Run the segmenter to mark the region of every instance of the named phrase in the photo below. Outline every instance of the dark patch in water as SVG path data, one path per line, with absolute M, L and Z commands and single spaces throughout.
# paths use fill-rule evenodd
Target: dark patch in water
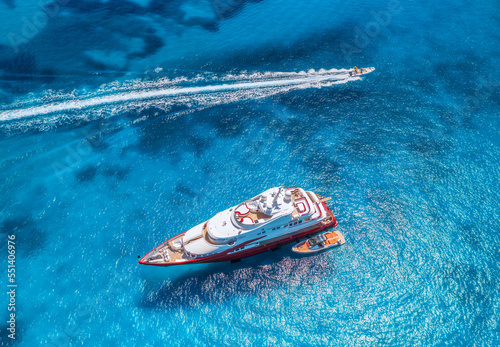
M 262 119 L 262 114 L 256 107 L 256 102 L 249 102 L 243 101 L 238 103 L 236 108 L 234 104 L 220 105 L 204 110 L 196 116 L 206 126 L 211 128 L 206 134 L 211 134 L 215 133 L 218 137 L 231 138 L 241 136 L 247 128 L 247 122 Z
M 478 250 L 483 251 L 484 249 L 483 245 L 485 241 L 483 237 L 477 227 L 472 224 L 461 224 L 459 228 L 458 232 L 454 234 L 456 242 L 461 242 L 461 239 L 465 240 L 468 243 L 475 249 Z
M 219 30 L 219 24 L 216 22 L 207 22 L 209 23 L 200 24 L 204 29 L 211 32 L 215 32 Z
M 470 50 L 465 50 L 461 52 L 456 52 L 454 48 L 446 48 L 454 51 L 453 54 L 446 56 L 441 45 L 435 44 L 437 50 L 442 52 L 441 55 L 449 58 L 438 61 L 434 64 L 433 68 L 435 76 L 442 80 L 446 83 L 449 90 L 454 90 L 458 92 L 470 92 L 470 86 L 483 76 L 481 72 L 481 67 L 487 65 L 484 56 L 479 56 Z
M 200 136 L 190 136 L 189 139 L 189 144 L 192 146 L 194 154 L 198 157 L 201 157 L 204 151 L 209 148 L 212 142 L 211 138 L 207 138 Z
M 184 134 L 186 125 L 185 122 L 184 117 L 175 118 L 161 117 L 166 115 L 165 111 L 154 108 L 150 108 L 142 113 L 148 114 L 148 117 L 155 118 L 154 120 L 144 124 L 140 129 L 140 138 L 138 146 L 139 150 L 145 153 L 151 154 L 155 154 L 165 150 L 170 154 L 175 155 L 185 140 Z
M 106 71 L 107 69 L 107 65 L 101 62 L 96 61 L 90 57 L 86 56 L 87 57 L 83 57 L 83 61 L 86 67 L 87 67 L 92 70 L 99 71 Z
M 176 192 L 186 195 L 191 198 L 198 198 L 201 196 L 200 194 L 196 192 L 188 186 L 183 184 L 182 182 L 181 182 L 177 184 L 176 189 L 175 187 Z
M 203 164 L 203 167 L 202 168 L 204 173 L 206 174 L 210 174 L 214 173 L 214 171 L 210 165 L 208 164 Z
M 164 44 L 148 21 L 136 15 L 146 14 L 145 8 L 130 1 L 121 1 L 115 0 L 104 2 L 87 1 L 72 1 L 59 5 L 67 10 L 68 16 L 57 16 L 50 21 L 46 27 L 42 30 L 24 47 L 19 47 L 28 52 L 35 52 L 38 66 L 41 70 L 48 68 L 55 69 L 63 75 L 67 73 L 67 68 L 86 71 L 81 78 L 73 80 L 80 82 L 85 79 L 84 85 L 97 86 L 105 82 L 109 82 L 109 74 L 95 75 L 94 72 L 113 71 L 119 76 L 125 72 L 115 72 L 124 69 L 124 65 L 112 60 L 94 57 L 90 52 L 95 51 L 102 52 L 105 56 L 109 54 L 118 54 L 132 59 L 137 58 L 144 58 L 159 51 Z M 52 55 L 58 55 L 63 62 L 67 60 L 72 62 L 71 66 L 53 64 L 44 58 Z M 130 39 L 142 39 L 144 43 L 141 48 L 129 44 Z M 93 19 L 91 23 L 86 15 L 81 17 L 80 13 L 91 14 Z M 37 74 L 34 69 L 22 69 L 32 74 Z M 70 32 L 72 35 L 61 35 L 60 32 Z M 67 80 L 66 88 L 71 80 Z
M 134 222 L 138 220 L 145 220 L 147 217 L 147 213 L 145 209 L 143 208 L 136 208 L 129 212 L 127 217 L 130 222 Z
M 102 3 L 104 8 L 109 11 L 116 15 L 130 15 L 135 16 L 143 14 L 146 12 L 143 6 L 131 1 L 123 0 L 111 0 Z
M 44 68 L 42 69 L 41 69 L 38 76 L 36 76 L 41 83 L 44 83 L 49 84 L 55 82 L 56 78 L 57 78 L 57 74 L 53 69 L 49 68 Z
M 243 8 L 246 3 L 257 3 L 263 0 L 219 0 L 213 2 L 213 9 L 217 16 L 220 20 L 225 19 L 231 18 L 237 15 Z
M 10 73 L 14 76 L 18 76 L 17 78 L 21 79 L 25 79 L 30 75 L 35 75 L 37 71 L 36 60 L 34 54 L 29 52 L 21 52 L 13 57 L 12 59 L 4 61 L 2 68 L 8 73 Z
M 248 48 L 233 51 L 230 55 L 222 54 L 208 62 L 202 58 L 196 59 L 192 57 L 185 67 L 190 68 L 226 72 L 229 65 L 236 70 L 258 69 L 260 71 L 266 70 L 277 71 L 296 71 L 298 62 L 308 61 L 311 68 L 331 68 L 346 64 L 350 65 L 360 61 L 371 61 L 379 49 L 387 40 L 384 34 L 379 35 L 371 44 L 351 54 L 344 54 L 341 48 L 345 45 L 354 46 L 355 39 L 353 35 L 357 23 L 352 21 L 340 23 L 336 28 L 330 28 L 327 32 L 321 33 L 320 39 L 317 32 L 294 43 L 267 45 L 259 45 L 249 51 Z M 313 59 L 317 54 L 321 55 L 319 61 Z M 323 54 L 329 52 L 328 56 Z
M 141 52 L 137 52 L 131 53 L 126 57 L 130 59 L 139 58 L 145 58 L 150 55 L 157 53 L 164 45 L 163 41 L 160 37 L 153 34 L 147 34 L 142 37 L 144 41 L 145 44 L 143 49 Z
M 444 139 L 440 140 L 435 139 L 428 135 L 426 136 L 413 134 L 415 135 L 411 136 L 412 140 L 408 146 L 409 149 L 412 153 L 425 156 L 436 156 L 443 155 L 450 150 L 452 146 L 450 142 Z
M 120 180 L 124 180 L 128 175 L 131 170 L 130 166 L 127 168 L 123 168 L 119 166 L 111 165 L 109 166 L 108 166 L 103 170 L 102 171 L 103 174 L 108 177 L 112 177 L 116 178 Z
M 90 123 L 83 131 L 86 136 L 85 141 L 87 141 L 89 146 L 91 146 L 93 151 L 102 152 L 109 148 L 109 144 L 105 140 L 105 135 L 116 133 L 122 129 L 119 127 L 110 120 L 98 120 Z
M 458 317 L 469 334 L 473 334 L 477 338 L 483 337 L 484 332 L 489 330 L 489 326 L 488 321 L 495 318 L 492 299 L 500 290 L 500 284 L 491 269 L 484 269 L 470 265 L 447 263 L 441 266 L 437 272 L 440 279 L 435 282 L 442 286 L 442 290 L 438 291 L 442 293 L 442 307 L 457 306 L 464 309 L 465 312 Z
M 339 179 L 342 165 L 333 159 L 334 153 L 330 150 L 324 148 L 321 144 L 316 142 L 312 145 L 311 138 L 325 125 L 318 122 L 302 118 L 300 119 L 291 119 L 287 121 L 276 125 L 280 138 L 284 140 L 290 148 L 296 159 L 297 163 L 301 165 L 309 171 L 311 176 L 321 184 L 319 185 L 329 188 L 335 186 Z M 304 121 L 311 126 L 304 127 Z M 258 146 L 257 142 L 255 145 Z
M 452 111 L 452 110 L 442 107 L 435 107 L 439 109 L 438 114 L 439 118 L 442 123 L 446 125 L 446 131 L 445 129 L 446 134 L 450 134 L 461 126 L 461 120 L 457 117 L 457 113 Z
M 222 113 L 212 121 L 212 126 L 214 124 L 217 135 L 221 137 L 235 137 L 241 134 L 244 130 L 244 126 L 241 121 L 238 115 Z
M 452 168 L 448 167 L 441 162 L 439 158 L 425 160 L 425 165 L 419 166 L 419 169 L 414 171 L 413 175 L 415 178 L 415 182 L 420 186 L 423 191 L 430 191 L 430 193 L 434 194 L 433 190 L 436 186 L 436 182 L 438 184 L 450 177 L 454 177 L 456 173 Z M 434 181 L 435 183 L 430 182 Z
M 148 5 L 142 6 L 134 2 L 125 0 L 113 0 L 105 2 L 98 2 L 85 0 L 81 1 L 72 0 L 63 6 L 79 14 L 82 13 L 87 14 L 92 13 L 96 14 L 107 13 L 109 18 L 110 16 L 121 17 L 135 17 L 143 15 L 159 15 L 163 18 L 168 18 L 183 26 L 199 26 L 208 31 L 218 31 L 218 21 L 234 16 L 242 9 L 245 3 L 262 1 L 260 0 L 245 0 L 215 1 L 211 5 L 206 7 L 206 11 L 213 11 L 216 17 L 215 19 L 210 16 L 204 17 L 196 17 L 185 19 L 186 12 L 181 8 L 185 2 L 179 1 L 170 1 L 154 0 L 150 1 Z M 130 55 L 131 58 L 141 57 L 157 51 L 161 39 L 157 37 L 153 39 L 149 38 L 145 40 L 148 48 L 140 55 Z M 137 32 L 147 33 L 147 30 L 142 30 Z
M 96 176 L 97 172 L 97 166 L 88 165 L 86 166 L 75 173 L 75 177 L 78 182 L 89 182 L 94 180 Z
M 182 14 L 179 8 L 181 4 L 179 1 L 151 0 L 147 8 L 148 13 L 153 13 L 159 15 L 163 17 L 170 17 L 176 19 L 179 23 L 182 19 Z
M 9 328 L 9 324 L 3 323 L 0 326 L 1 331 L 4 332 L 0 336 L 0 346 L 18 346 L 22 343 L 23 339 L 23 335 L 25 330 L 23 321 L 19 318 L 19 314 L 16 313 L 16 317 L 15 340 L 8 337 L 8 334 L 10 334 Z M 7 312 L 4 316 L 10 318 Z
M 366 134 L 366 137 L 361 136 L 364 134 L 355 134 L 359 136 L 354 136 L 351 138 L 345 138 L 339 148 L 339 149 L 351 153 L 352 157 L 362 161 L 367 161 L 376 162 L 381 160 L 389 151 L 388 149 L 383 147 L 383 143 L 378 140 L 378 136 L 375 134 Z
M 138 115 L 134 112 L 128 113 L 124 116 L 131 118 L 144 117 L 148 120 L 142 122 L 138 125 L 140 133 L 140 139 L 138 145 L 139 150 L 144 153 L 153 154 L 164 153 L 170 156 L 174 162 L 180 160 L 180 153 L 182 150 L 193 153 L 196 157 L 201 157 L 204 151 L 210 147 L 212 141 L 209 136 L 212 131 L 206 131 L 207 136 L 200 135 L 199 126 L 212 121 L 208 121 L 199 114 L 196 120 L 188 116 L 176 117 L 174 112 L 180 110 L 185 110 L 186 106 L 175 106 L 167 113 L 164 111 L 153 107 L 143 111 Z
M 194 190 L 189 186 L 183 183 L 184 182 L 179 182 L 176 187 L 170 198 L 173 204 L 181 206 L 188 206 L 192 204 L 195 199 L 199 199 L 202 195 Z
M 304 153 L 304 151 L 314 151 L 315 149 L 311 147 L 308 141 L 320 128 L 320 125 L 316 122 L 306 122 L 310 124 L 305 128 L 303 119 L 292 119 L 277 125 L 280 133 L 280 137 L 286 141 L 288 145 L 295 147 L 300 153 Z
M 11 9 L 17 8 L 16 7 L 15 1 L 17 0 L 2 0 L 2 2 L 6 5 Z
M 36 223 L 30 215 L 14 215 L 4 220 L 0 226 L 0 233 L 3 239 L 7 239 L 7 235 L 15 234 L 16 249 L 17 251 L 24 252 L 29 255 L 34 253 L 45 247 L 46 241 L 46 237 L 45 233 L 38 229 Z
M 0 70 L 3 70 L 4 75 L 0 81 L 0 87 L 14 94 L 24 94 L 24 93 L 36 91 L 43 86 L 39 81 L 48 82 L 51 80 L 51 76 L 39 78 L 41 73 L 37 71 L 37 64 L 34 54 L 30 52 L 23 52 L 13 55 L 10 51 L 5 52 L 5 56 L 0 50 Z M 45 71 L 51 74 L 53 72 Z
M 496 74 L 492 72 L 491 67 L 494 63 L 490 55 L 486 54 L 479 55 L 472 50 L 466 50 L 456 51 L 456 46 L 446 48 L 443 53 L 442 47 L 438 48 L 444 58 L 439 62 L 434 65 L 435 78 L 433 75 L 434 83 L 439 82 L 445 86 L 445 90 L 456 99 L 461 98 L 464 108 L 460 114 L 461 118 L 460 123 L 464 128 L 473 130 L 476 128 L 473 121 L 480 111 L 492 106 L 495 107 L 500 105 L 500 100 L 498 97 L 498 87 L 500 84 Z M 453 114 L 457 111 L 456 110 L 448 111 Z M 449 52 L 448 56 L 445 52 Z
M 103 2 L 90 1 L 84 0 L 71 0 L 66 2 L 63 6 L 81 13 L 87 14 L 92 13 L 100 13 L 104 11 L 110 12 L 110 14 L 119 16 L 128 15 L 140 15 L 145 13 L 145 9 L 141 6 L 134 2 L 129 1 L 125 0 L 111 0 Z

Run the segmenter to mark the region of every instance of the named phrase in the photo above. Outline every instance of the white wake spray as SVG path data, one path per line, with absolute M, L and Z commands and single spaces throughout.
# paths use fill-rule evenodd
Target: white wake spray
M 207 76 L 199 75 L 191 79 L 182 77 L 171 80 L 166 78 L 159 79 L 155 81 L 146 81 L 136 80 L 123 83 L 112 83 L 101 86 L 97 91 L 91 92 L 75 91 L 71 93 L 57 93 L 49 90 L 43 95 L 38 97 L 33 95 L 29 98 L 0 108 L 0 128 L 6 125 L 13 126 L 18 123 L 15 127 L 27 129 L 34 125 L 43 125 L 47 127 L 54 124 L 58 124 L 77 119 L 89 120 L 112 116 L 131 108 L 141 109 L 153 106 L 166 111 L 177 105 L 191 107 L 206 107 L 249 99 L 255 99 L 286 92 L 292 89 L 319 88 L 361 79 L 349 75 L 352 69 L 332 70 L 322 69 L 318 71 L 312 70 L 305 72 L 278 72 L 229 74 L 222 76 L 211 75 Z

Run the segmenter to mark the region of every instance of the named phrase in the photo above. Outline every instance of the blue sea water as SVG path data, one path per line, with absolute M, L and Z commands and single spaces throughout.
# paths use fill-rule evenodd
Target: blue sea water
M 2 0 L 0 6 L 0 211 L 2 291 L 8 292 L 7 234 L 16 236 L 16 340 L 8 338 L 9 296 L 4 294 L 0 303 L 0 345 L 205 346 L 500 346 L 500 106 L 498 68 L 500 64 L 500 3 L 496 1 L 354 1 L 230 0 L 26 1 Z M 297 257 L 286 247 L 232 264 L 225 263 L 173 269 L 139 266 L 137 258 L 168 238 L 261 191 L 280 184 L 300 186 L 332 198 L 331 206 L 348 243 L 333 251 L 308 257 Z M 318 71 L 356 66 L 376 66 L 374 74 L 337 83 L 317 82 Z M 314 80 L 294 85 L 279 85 L 279 80 L 303 76 Z M 158 89 L 178 94 L 150 97 Z M 225 83 L 234 86 L 229 90 L 215 89 Z M 184 88 L 195 88 L 190 94 L 177 93 Z M 246 82 L 259 83 L 259 87 L 245 88 Z

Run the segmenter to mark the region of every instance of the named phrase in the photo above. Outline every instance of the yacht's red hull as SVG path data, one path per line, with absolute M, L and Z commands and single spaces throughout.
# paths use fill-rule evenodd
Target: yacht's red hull
M 263 238 L 263 236 L 257 238 L 235 246 L 222 252 L 208 256 L 180 262 L 166 263 L 156 263 L 144 262 L 143 260 L 147 258 L 150 253 L 163 246 L 163 245 L 185 233 L 185 232 L 173 237 L 156 247 L 143 257 L 141 259 L 139 263 L 144 265 L 165 266 L 185 265 L 199 263 L 208 263 L 230 261 L 238 260 L 244 258 L 262 253 L 290 243 L 298 239 L 310 237 L 311 235 L 325 231 L 334 227 L 338 224 L 332 212 L 324 202 L 321 202 L 327 213 L 331 218 L 331 223 L 305 228 L 291 235 L 283 235 L 283 238 L 255 247 L 229 254 L 233 249 L 239 248 L 257 240 Z

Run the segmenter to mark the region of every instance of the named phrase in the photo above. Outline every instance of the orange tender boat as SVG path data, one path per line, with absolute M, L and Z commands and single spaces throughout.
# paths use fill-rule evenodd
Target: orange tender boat
M 314 253 L 339 246 L 345 243 L 345 239 L 343 235 L 338 231 L 331 231 L 314 236 L 309 239 L 298 244 L 292 248 L 292 251 L 302 254 Z

